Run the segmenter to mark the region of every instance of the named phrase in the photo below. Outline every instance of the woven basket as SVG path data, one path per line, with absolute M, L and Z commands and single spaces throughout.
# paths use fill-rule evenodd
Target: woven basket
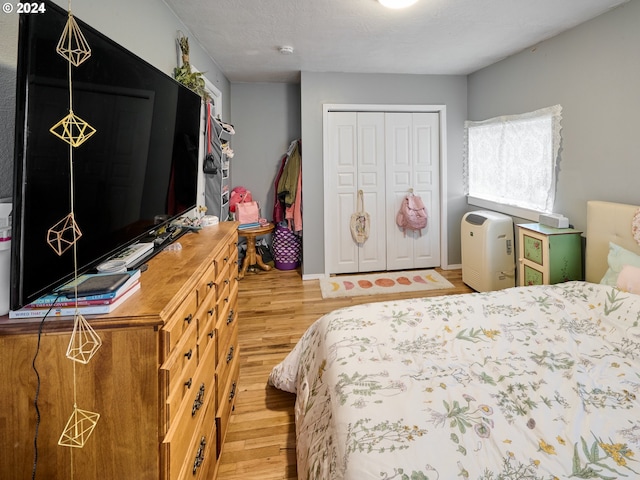
M 277 269 L 282 270 L 291 270 L 296 268 L 300 265 L 301 257 L 301 240 L 299 236 L 284 226 L 277 225 L 274 234 L 272 246 L 274 258 L 274 264 Z

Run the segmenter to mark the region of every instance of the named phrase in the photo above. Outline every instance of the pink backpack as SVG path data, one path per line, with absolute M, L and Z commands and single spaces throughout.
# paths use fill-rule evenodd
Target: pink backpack
M 412 194 L 408 194 L 403 200 L 396 217 L 396 223 L 403 231 L 405 234 L 407 229 L 411 230 L 420 231 L 427 226 L 427 212 L 422 200 L 418 195 Z

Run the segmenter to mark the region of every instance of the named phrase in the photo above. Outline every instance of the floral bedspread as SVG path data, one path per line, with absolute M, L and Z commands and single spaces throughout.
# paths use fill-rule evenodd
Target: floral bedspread
M 640 479 L 640 308 L 640 297 L 598 284 L 571 282 L 553 286 L 520 287 L 501 291 L 376 303 L 339 309 L 316 320 L 290 354 L 270 373 L 269 384 L 297 394 L 296 409 L 298 479 L 498 480 L 517 479 Z

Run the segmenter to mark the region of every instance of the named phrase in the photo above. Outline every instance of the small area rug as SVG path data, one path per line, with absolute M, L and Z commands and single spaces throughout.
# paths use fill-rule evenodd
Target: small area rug
M 384 272 L 372 274 L 346 276 L 341 275 L 320 279 L 320 285 L 323 298 L 327 298 L 394 293 L 453 288 L 455 286 L 434 270 L 416 270 L 414 271 Z

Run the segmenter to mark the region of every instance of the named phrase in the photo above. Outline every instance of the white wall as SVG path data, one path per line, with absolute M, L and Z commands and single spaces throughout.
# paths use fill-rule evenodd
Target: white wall
M 190 37 L 190 49 L 191 63 L 201 71 L 206 72 L 206 77 L 223 93 L 223 118 L 228 118 L 230 114 L 229 101 L 230 84 L 213 60 L 208 56 L 197 42 L 191 38 L 190 33 L 169 7 L 161 0 L 111 0 L 107 1 L 87 0 L 76 0 L 71 4 L 75 16 L 134 53 L 170 76 L 178 61 L 178 52 L 176 40 L 179 31 Z M 12 190 L 13 152 L 13 137 L 15 106 L 15 76 L 17 52 L 18 14 L 0 14 L 0 110 L 0 121 L 3 127 L 0 131 L 0 197 L 11 196 Z M 67 0 L 55 0 L 56 4 L 65 9 L 69 6 Z
M 562 138 L 555 211 L 565 214 L 576 228 L 586 229 L 586 201 L 592 199 L 640 204 L 638 182 L 640 178 L 640 144 L 638 140 L 640 128 L 640 0 L 631 1 L 567 32 L 468 76 L 469 107 L 469 119 L 480 120 L 499 115 L 525 112 L 556 104 L 563 105 Z

